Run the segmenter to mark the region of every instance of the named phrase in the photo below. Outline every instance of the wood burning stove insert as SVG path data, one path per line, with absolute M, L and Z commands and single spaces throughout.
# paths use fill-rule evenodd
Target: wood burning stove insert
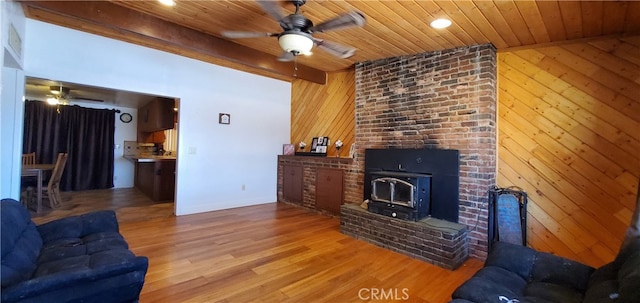
M 407 220 L 418 220 L 425 217 L 429 214 L 431 193 L 431 175 L 423 174 L 389 171 L 371 172 L 371 194 L 369 210 L 373 212 Z
M 459 151 L 455 150 L 431 149 L 366 149 L 365 154 L 365 169 L 364 198 L 369 200 L 368 210 L 375 213 L 406 220 L 417 221 L 428 216 L 457 223 L 458 219 L 459 189 Z

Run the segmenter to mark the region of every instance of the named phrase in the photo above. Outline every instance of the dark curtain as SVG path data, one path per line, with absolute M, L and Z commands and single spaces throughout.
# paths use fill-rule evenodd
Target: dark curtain
M 23 153 L 36 152 L 36 163 L 54 163 L 59 152 L 68 152 L 68 157 L 60 185 L 62 191 L 70 191 L 113 188 L 114 153 L 115 111 L 113 110 L 84 108 L 79 106 L 52 106 L 42 101 L 26 101 L 25 106 L 25 114 L 23 148 Z

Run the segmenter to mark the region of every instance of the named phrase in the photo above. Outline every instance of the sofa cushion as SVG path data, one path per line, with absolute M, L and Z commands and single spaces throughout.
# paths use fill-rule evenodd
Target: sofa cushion
M 494 266 L 487 266 L 478 271 L 472 278 L 467 281 L 454 292 L 452 298 L 461 298 L 475 302 L 499 302 L 500 297 L 513 298 L 521 297 L 523 290 L 526 285 L 526 281 L 518 275 L 503 268 Z
M 614 280 L 604 280 L 594 284 L 590 285 L 585 294 L 584 297 L 583 303 L 598 303 L 617 302 L 617 298 L 619 297 L 618 290 L 618 284 L 617 280 L 613 279 Z
M 595 285 L 608 281 L 612 280 L 616 280 L 619 268 L 612 262 L 602 266 L 598 268 L 593 272 L 589 278 L 588 287 L 589 289 Z
M 622 265 L 618 273 L 618 287 L 619 285 L 618 293 L 619 295 L 618 302 L 625 303 L 635 303 L 640 302 L 640 251 L 636 251 L 634 254 L 630 255 Z
M 511 298 L 517 298 L 521 296 L 504 286 L 493 282 L 486 279 L 480 278 L 474 276 L 468 280 L 454 291 L 452 298 L 456 299 L 460 298 L 474 302 L 500 302 L 500 297 Z
M 59 239 L 74 238 L 81 238 L 86 236 L 103 232 L 118 232 L 119 230 L 115 213 L 116 212 L 106 210 L 104 211 L 98 211 L 82 215 L 64 218 L 37 226 L 37 228 L 44 243 L 52 242 Z
M 575 261 L 553 255 L 553 254 L 541 252 L 537 252 L 531 275 L 530 281 L 540 282 L 544 282 L 552 284 L 560 285 L 575 289 L 581 293 L 584 293 L 587 287 L 590 275 L 594 272 L 594 268 Z
M 531 300 L 535 298 L 558 303 L 578 303 L 582 302 L 583 297 L 582 293 L 568 286 L 544 282 L 533 282 L 528 284 L 524 291 L 524 295 Z
M 92 234 L 82 238 L 62 238 L 44 244 L 42 251 L 38 260 L 39 264 L 72 257 L 89 254 L 93 254 L 99 252 L 114 249 L 127 249 L 128 245 L 122 236 L 116 232 L 104 232 L 100 233 Z
M 636 236 L 628 236 L 623 242 L 617 255 L 613 262 L 615 264 L 619 267 L 623 265 L 629 257 L 633 256 L 636 253 L 640 251 L 640 237 Z
M 34 278 L 50 275 L 64 273 L 84 271 L 106 266 L 117 268 L 119 263 L 135 258 L 132 252 L 124 248 L 104 251 L 88 255 L 84 254 L 50 261 L 39 264 L 39 265 L 34 275 Z
M 530 248 L 505 242 L 495 242 L 492 249 L 485 263 L 485 266 L 495 266 L 500 267 L 517 274 L 525 280 L 529 279 L 536 255 L 536 251 Z
M 584 303 L 598 303 L 615 302 L 618 296 L 618 287 L 617 276 L 619 267 L 612 262 L 596 269 L 590 276 L 587 289 L 584 298 Z
M 488 266 L 480 270 L 474 275 L 478 278 L 486 279 L 494 283 L 496 283 L 506 287 L 515 293 L 522 293 L 526 286 L 527 282 L 518 275 L 505 269 L 498 267 L 492 266 Z
M 36 268 L 36 261 L 41 249 L 43 242 L 33 222 L 31 221 L 29 212 L 17 201 L 8 199 L 4 199 L 0 202 L 1 212 L 0 222 L 3 224 L 0 229 L 1 235 L 1 266 L 0 270 L 1 276 L 1 287 L 4 288 L 30 278 Z

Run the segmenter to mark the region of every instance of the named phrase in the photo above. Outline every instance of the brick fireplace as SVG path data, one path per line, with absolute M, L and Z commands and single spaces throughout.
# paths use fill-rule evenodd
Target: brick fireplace
M 346 173 L 347 180 L 357 180 L 355 184 L 345 183 L 345 202 L 358 203 L 363 201 L 364 159 L 365 149 L 402 148 L 423 148 L 454 149 L 460 152 L 459 215 L 458 223 L 467 226 L 466 231 L 444 237 L 460 239 L 460 235 L 467 237 L 464 241 L 468 246 L 468 255 L 482 259 L 486 258 L 487 246 L 488 190 L 496 181 L 496 57 L 495 48 L 491 45 L 473 46 L 428 53 L 356 63 L 355 122 L 356 153 L 351 168 Z M 351 205 L 348 209 L 343 206 L 351 215 L 358 214 Z M 354 220 L 363 225 L 374 225 L 367 220 Z M 456 252 L 462 249 L 455 245 Z M 371 226 L 361 226 L 369 230 Z

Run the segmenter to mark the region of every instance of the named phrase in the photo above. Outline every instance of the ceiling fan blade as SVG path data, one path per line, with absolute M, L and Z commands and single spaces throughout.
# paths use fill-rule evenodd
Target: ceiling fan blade
M 348 58 L 354 55 L 356 50 L 355 48 L 344 46 L 333 42 L 329 42 L 319 39 L 314 39 L 314 43 L 320 48 L 337 57 L 344 59 Z
M 269 37 L 274 37 L 279 35 L 280 34 L 274 33 L 255 32 L 233 31 L 223 31 L 222 30 L 221 35 L 227 38 L 235 39 L 246 38 L 250 38 Z
M 283 52 L 277 59 L 278 61 L 283 62 L 289 62 L 294 60 L 295 56 L 293 53 L 289 52 Z
M 100 99 L 91 98 L 83 97 L 73 97 L 75 98 L 71 98 L 68 100 L 77 101 L 83 101 L 100 102 L 105 102 L 104 100 Z
M 346 14 L 341 15 L 333 19 L 328 20 L 310 28 L 309 30 L 312 32 L 323 32 L 341 29 L 354 26 L 363 26 L 366 22 L 365 16 L 358 12 L 353 11 Z
M 257 0 L 259 1 L 255 1 L 260 5 L 262 9 L 274 19 L 279 22 L 285 17 L 282 13 L 280 6 L 279 6 L 277 1 L 269 0 Z

